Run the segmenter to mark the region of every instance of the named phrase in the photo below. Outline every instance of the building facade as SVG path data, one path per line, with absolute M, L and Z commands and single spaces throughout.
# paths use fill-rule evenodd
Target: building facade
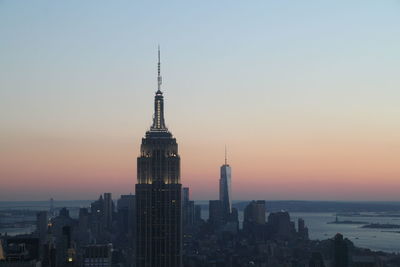
M 111 230 L 112 228 L 112 223 L 113 207 L 112 194 L 110 193 L 104 193 L 104 197 L 103 218 L 103 227 L 108 230 Z
M 136 209 L 137 214 L 136 229 L 136 267 L 180 267 L 182 264 L 182 236 L 181 199 L 182 195 L 181 191 L 180 174 L 180 158 L 178 152 L 178 146 L 176 140 L 168 130 L 165 124 L 164 117 L 164 99 L 161 90 L 160 59 L 160 53 L 159 51 L 158 74 L 158 89 L 155 95 L 153 124 L 142 140 L 140 151 L 140 155 L 137 159 Z
M 194 201 L 190 199 L 189 192 L 189 188 L 184 186 L 183 190 L 182 199 L 182 220 L 183 230 L 184 232 L 194 224 L 194 217 L 195 213 L 194 209 L 195 209 Z
M 226 151 L 225 154 L 225 161 L 224 165 L 221 166 L 220 171 L 219 192 L 219 199 L 222 203 L 222 209 L 224 221 L 226 221 L 232 211 L 232 202 L 231 197 L 232 199 L 231 190 L 231 167 L 227 164 Z
M 255 225 L 263 225 L 266 223 L 266 219 L 265 212 L 266 212 L 265 201 L 263 200 L 259 200 L 255 201 L 253 200 L 245 207 L 244 212 L 244 217 L 243 228 L 251 228 Z
M 223 222 L 224 217 L 223 214 L 223 210 L 222 201 L 220 200 L 210 200 L 209 203 L 209 223 L 215 227 L 217 228 L 223 225 L 224 220 Z
M 46 211 L 40 211 L 37 213 L 36 226 L 36 231 L 41 245 L 46 243 L 46 239 L 48 230 L 48 212 Z
M 105 245 L 89 245 L 85 247 L 84 246 L 83 253 L 84 251 L 83 258 L 83 262 L 81 266 L 86 267 L 111 267 L 112 265 L 112 244 L 107 244 Z

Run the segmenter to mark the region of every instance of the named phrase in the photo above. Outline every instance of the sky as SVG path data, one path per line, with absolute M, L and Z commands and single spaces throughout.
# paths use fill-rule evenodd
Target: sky
M 319 0 L 241 1 L 22 1 L 1 0 L 0 5 L 0 200 L 94 199 L 104 192 L 112 192 L 114 199 L 121 194 L 134 193 L 136 178 L 136 162 L 142 138 L 151 125 L 154 95 L 157 85 L 157 44 L 161 46 L 162 69 L 166 124 L 178 141 L 181 160 L 181 178 L 183 185 L 190 187 L 192 200 L 218 199 L 219 168 L 224 163 L 224 146 L 228 148 L 228 162 L 232 168 L 233 199 L 242 200 L 260 199 L 273 200 L 355 200 L 400 201 L 400 0 L 323 1 Z

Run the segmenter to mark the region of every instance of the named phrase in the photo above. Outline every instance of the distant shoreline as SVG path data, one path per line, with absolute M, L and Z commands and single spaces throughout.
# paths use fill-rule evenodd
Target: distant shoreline
M 368 224 L 361 227 L 363 228 L 380 229 L 400 229 L 400 225 L 396 224 L 385 224 L 375 223 L 371 223 L 373 224 Z
M 292 200 L 272 200 L 266 201 L 266 208 L 268 212 L 274 212 L 284 210 L 290 212 L 331 212 L 340 214 L 340 216 L 352 217 L 365 216 L 371 216 L 384 217 L 382 216 L 400 217 L 400 201 L 349 201 L 345 202 L 341 201 L 314 201 Z M 37 208 L 42 207 L 45 209 L 49 207 L 49 200 L 43 200 L 41 201 L 0 201 L 0 210 L 15 208 Z M 54 208 L 69 207 L 89 207 L 94 200 L 54 200 Z M 233 202 L 233 206 L 239 210 L 243 210 L 250 201 L 243 201 L 237 200 Z M 194 202 L 204 208 L 208 208 L 208 200 L 198 200 Z M 367 214 L 360 215 L 359 212 L 368 213 L 366 212 L 385 213 L 383 214 L 375 214 L 371 215 Z M 121 196 L 113 196 L 114 202 Z

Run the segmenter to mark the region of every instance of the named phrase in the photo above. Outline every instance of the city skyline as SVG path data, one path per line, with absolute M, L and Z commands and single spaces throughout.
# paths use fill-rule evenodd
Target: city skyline
M 400 61 L 399 2 L 375 3 L 371 1 L 324 3 L 307 0 L 304 4 L 292 3 L 217 4 L 196 4 L 160 3 L 160 9 L 146 17 L 140 12 L 157 8 L 152 4 L 134 4 L 130 3 L 95 5 L 89 1 L 76 7 L 76 2 L 51 4 L 18 3 L 3 0 L 0 4 L 0 31 L 5 40 L 0 43 L 0 126 L 0 200 L 96 199 L 101 192 L 110 192 L 114 195 L 134 193 L 136 178 L 136 159 L 144 129 L 148 128 L 155 82 L 154 53 L 159 42 L 163 48 L 167 126 L 174 129 L 174 135 L 179 141 L 182 163 L 181 174 L 184 187 L 190 187 L 192 200 L 218 199 L 219 167 L 223 161 L 224 144 L 229 145 L 230 163 L 234 168 L 232 195 L 238 200 L 265 199 L 399 201 L 400 171 L 397 161 L 400 157 L 399 90 L 400 81 L 397 74 Z

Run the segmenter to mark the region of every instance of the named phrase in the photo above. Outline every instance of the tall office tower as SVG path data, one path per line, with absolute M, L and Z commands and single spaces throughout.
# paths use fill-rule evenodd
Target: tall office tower
M 195 222 L 196 223 L 200 223 L 202 221 L 201 212 L 201 205 L 195 205 L 194 209 L 195 208 L 194 218 Z
M 227 163 L 227 157 L 226 148 L 225 150 L 225 161 L 224 165 L 222 165 L 220 169 L 219 194 L 219 198 L 222 203 L 223 215 L 223 220 L 226 221 L 231 213 L 232 209 L 231 196 L 231 168 Z
M 90 210 L 92 214 L 97 216 L 99 217 L 103 216 L 104 202 L 103 197 L 104 196 L 100 195 L 98 200 L 95 201 L 91 203 Z
M 218 200 L 210 200 L 209 203 L 209 223 L 218 228 L 219 227 L 223 224 L 223 210 L 222 201 Z
M 103 213 L 104 211 L 103 223 L 103 227 L 106 229 L 111 230 L 112 226 L 112 222 L 113 206 L 112 197 L 111 193 L 104 193 L 104 201 L 103 206 L 104 204 Z
M 72 230 L 71 226 L 64 226 L 62 229 L 62 241 L 63 245 L 61 246 L 61 250 L 63 254 L 61 261 L 65 264 L 61 264 L 61 266 L 75 266 L 76 256 L 76 252 L 72 243 Z M 58 249 L 60 247 L 57 247 L 57 251 Z
M 160 50 L 158 50 L 158 89 L 155 94 L 153 123 L 150 129 L 142 140 L 140 155 L 137 160 L 136 208 L 137 213 L 136 236 L 136 267 L 178 267 L 182 266 L 182 246 L 181 201 L 180 164 L 180 158 L 178 154 L 178 147 L 176 140 L 166 127 L 164 119 L 164 101 L 161 89 L 160 60 Z
M 245 207 L 244 212 L 243 228 L 243 232 L 247 235 L 252 239 L 258 241 L 264 240 L 267 236 L 267 232 L 265 211 L 265 201 L 261 200 L 255 201 L 253 200 Z
M 48 226 L 48 215 L 47 211 L 39 211 L 37 214 L 36 227 L 36 231 L 38 235 L 40 241 L 40 245 L 46 243 L 47 232 Z
M 184 231 L 186 231 L 188 227 L 192 226 L 194 223 L 194 212 L 195 214 L 194 207 L 194 201 L 191 201 L 189 195 L 189 188 L 187 187 L 185 187 L 181 190 L 183 191 L 182 200 L 182 223 Z
M 263 200 L 259 200 L 255 201 L 253 200 L 245 207 L 244 214 L 243 229 L 246 231 L 253 229 L 256 225 L 264 225 L 266 221 L 265 212 L 266 210 L 265 205 L 265 201 Z
M 182 200 L 183 204 L 187 203 L 189 200 L 190 199 L 189 194 L 189 188 L 187 187 L 183 187 L 185 188 L 182 188 L 183 195 Z
M 95 201 L 91 203 L 90 208 L 90 222 L 89 227 L 92 233 L 96 239 L 104 233 L 103 223 L 104 209 L 104 200 L 102 195 L 100 195 L 98 200 Z
M 305 225 L 304 219 L 300 218 L 298 220 L 298 234 L 301 239 L 308 240 L 309 238 L 308 232 L 308 228 Z
M 271 232 L 271 234 L 273 238 L 282 239 L 292 239 L 296 237 L 296 231 L 294 222 L 291 221 L 289 213 L 286 211 L 281 211 L 277 212 L 274 212 L 269 214 L 268 219 L 268 226 Z
M 135 206 L 136 206 L 135 202 L 136 200 L 135 195 L 121 195 L 121 197 L 118 201 L 117 204 L 118 228 L 119 232 L 126 234 L 130 237 L 133 237 L 135 233 L 135 220 Z
M 87 232 L 89 223 L 89 213 L 87 208 L 81 208 L 79 209 L 78 226 L 78 231 L 81 233 Z
M 90 215 L 87 208 L 80 208 L 79 211 L 79 215 L 78 220 L 76 241 L 78 242 L 79 246 L 88 244 L 89 242 L 90 235 L 89 230 Z
M 187 221 L 186 222 L 188 226 L 190 226 L 194 224 L 195 206 L 194 202 L 193 200 L 189 200 L 187 203 L 186 208 L 186 217 Z

